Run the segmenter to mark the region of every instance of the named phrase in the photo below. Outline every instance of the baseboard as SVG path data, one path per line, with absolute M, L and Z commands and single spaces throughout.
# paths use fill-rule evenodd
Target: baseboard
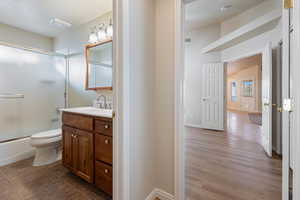
M 2 166 L 16 162 L 22 160 L 29 158 L 33 156 L 34 156 L 35 151 L 34 148 L 31 147 L 29 138 L 26 138 L 22 139 L 9 142 L 1 143 L 0 146 L 0 166 Z
M 174 196 L 160 189 L 157 189 L 157 188 L 153 190 L 148 196 L 145 200 L 156 200 L 158 198 L 160 200 L 174 200 L 175 198 Z
M 183 125 L 186 127 L 197 128 L 202 128 L 200 125 L 188 124 L 187 123 Z

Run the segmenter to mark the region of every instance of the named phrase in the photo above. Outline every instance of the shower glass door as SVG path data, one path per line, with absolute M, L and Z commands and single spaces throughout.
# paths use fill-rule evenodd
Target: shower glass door
M 41 54 L 4 46 L 0 46 L 0 142 L 26 137 L 39 132 L 57 128 L 60 126 L 60 115 L 57 109 L 64 107 L 65 101 L 64 97 L 65 87 L 65 75 L 66 69 L 64 57 L 60 57 Z

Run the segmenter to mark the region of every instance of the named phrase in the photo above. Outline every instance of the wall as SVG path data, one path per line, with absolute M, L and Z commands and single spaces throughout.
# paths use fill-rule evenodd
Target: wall
M 129 3 L 130 22 L 129 23 L 129 40 L 130 48 L 128 49 L 130 56 L 130 77 L 131 77 L 129 85 L 130 91 L 130 126 L 130 166 L 130 195 L 129 199 L 136 200 L 144 200 L 156 186 L 156 180 L 158 176 L 156 172 L 156 142 L 155 140 L 156 136 L 154 119 L 156 115 L 155 110 L 155 56 L 154 52 L 155 44 L 155 1 L 143 0 L 131 0 Z
M 239 111 L 254 112 L 261 112 L 261 64 L 259 67 L 257 64 L 246 69 L 237 72 L 228 76 L 227 79 L 227 108 L 230 109 Z M 242 94 L 242 85 L 244 80 L 253 80 L 254 82 L 253 93 L 253 97 L 244 97 Z M 237 97 L 238 97 L 236 102 L 231 100 L 231 84 L 233 81 L 237 82 Z M 229 66 L 230 68 L 230 63 Z
M 21 46 L 24 47 L 34 48 L 48 51 L 52 51 L 53 49 L 53 39 L 49 37 L 44 36 L 34 33 L 30 32 L 14 27 L 4 24 L 0 24 L 0 33 L 1 37 L 0 42 L 8 43 Z
M 92 28 L 96 25 L 103 23 L 107 24 L 112 17 L 112 12 L 109 12 L 89 22 L 78 27 L 73 27 L 62 33 L 54 39 L 54 51 L 62 53 L 69 55 L 69 85 L 68 92 L 69 106 L 72 107 L 87 106 L 91 106 L 98 95 L 102 94 L 107 95 L 108 101 L 112 101 L 112 91 L 97 91 L 99 92 L 85 90 L 85 85 L 86 65 L 84 53 L 85 47 L 88 44 L 89 34 Z
M 156 31 L 155 36 L 156 36 L 155 49 L 156 54 L 155 73 L 156 77 L 155 82 L 155 120 L 156 128 L 155 132 L 156 138 L 155 145 L 156 143 L 156 171 L 156 187 L 164 190 L 174 195 L 174 86 L 174 71 L 175 73 L 174 64 L 174 24 L 175 12 L 174 14 L 175 1 L 171 0 L 156 0 L 155 27 Z
M 186 37 L 191 38 L 191 43 L 185 43 L 185 124 L 193 126 L 201 126 L 202 122 L 202 116 L 201 107 L 202 99 L 203 95 L 201 91 L 202 85 L 201 75 L 202 73 L 202 65 L 205 64 L 215 62 L 220 62 L 221 58 L 219 52 L 210 53 L 206 54 L 201 54 L 201 49 L 219 38 L 220 34 L 220 24 L 215 24 L 209 26 L 200 28 L 193 30 L 186 34 Z
M 86 45 L 88 44 L 89 37 L 89 33 L 90 33 L 93 27 L 102 23 L 108 24 L 110 19 L 112 18 L 112 12 L 108 12 L 108 13 L 98 17 L 93 20 L 82 25 L 78 27 L 73 27 L 62 33 L 54 39 L 54 50 L 61 53 L 70 54 L 83 53 Z

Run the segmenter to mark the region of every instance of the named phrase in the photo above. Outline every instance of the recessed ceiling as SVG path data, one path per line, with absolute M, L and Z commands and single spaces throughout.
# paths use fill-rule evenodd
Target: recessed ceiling
M 61 33 L 66 28 L 51 25 L 49 22 L 51 18 L 58 18 L 65 21 L 70 23 L 74 26 L 78 26 L 94 19 L 112 10 L 112 0 L 0 0 L 0 23 L 9 25 L 50 37 L 54 37 Z
M 239 14 L 248 9 L 257 5 L 266 0 L 186 0 L 186 4 L 185 17 L 188 29 L 198 28 L 201 27 L 216 23 L 220 23 L 225 20 L 235 15 Z M 221 11 L 221 7 L 232 5 L 232 7 Z

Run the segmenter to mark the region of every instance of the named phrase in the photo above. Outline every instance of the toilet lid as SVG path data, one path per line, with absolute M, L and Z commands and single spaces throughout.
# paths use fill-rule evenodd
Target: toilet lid
M 62 132 L 62 130 L 60 129 L 54 129 L 56 130 L 52 130 L 38 133 L 31 136 L 31 138 L 51 138 L 61 136 Z

